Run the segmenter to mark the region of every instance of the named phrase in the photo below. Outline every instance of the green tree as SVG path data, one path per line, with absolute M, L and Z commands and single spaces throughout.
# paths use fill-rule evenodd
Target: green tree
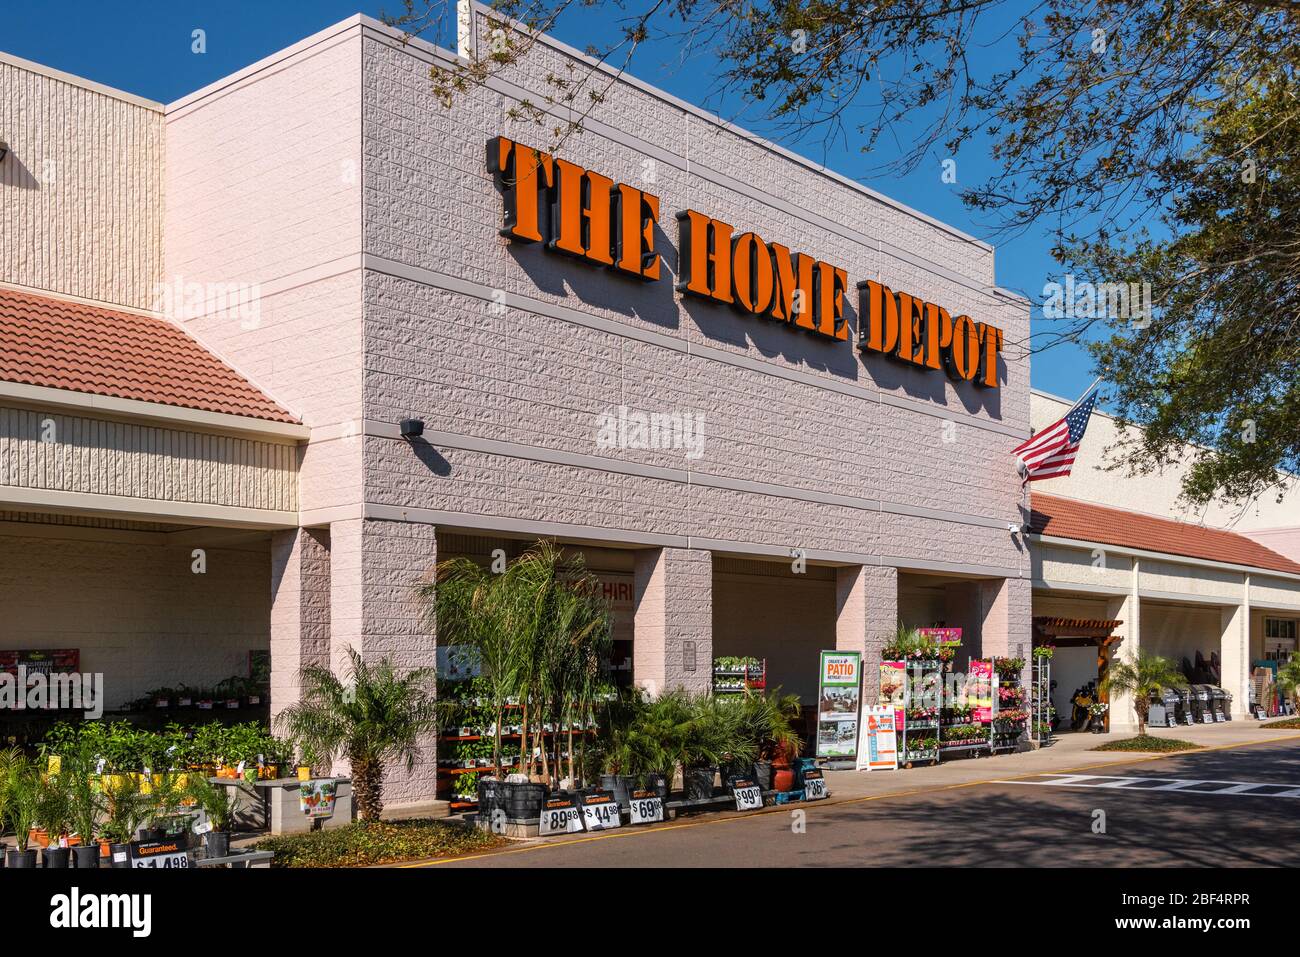
M 350 663 L 343 679 L 325 667 L 309 666 L 301 671 L 302 693 L 300 700 L 279 714 L 277 721 L 285 733 L 317 761 L 331 761 L 337 755 L 345 756 L 350 763 L 359 819 L 378 820 L 382 812 L 385 766 L 401 761 L 409 773 L 414 767 L 421 737 L 437 730 L 439 709 L 430 687 L 433 671 L 424 667 L 400 674 L 387 657 L 368 663 L 355 649 L 348 649 Z
M 1293 656 L 1287 663 L 1280 667 L 1277 674 L 1276 683 L 1280 690 L 1291 698 L 1293 705 L 1300 713 L 1300 657 Z
M 1100 684 L 1100 690 L 1109 696 L 1120 695 L 1131 696 L 1138 719 L 1139 735 L 1145 735 L 1151 697 L 1169 688 L 1182 688 L 1188 683 L 1170 659 L 1140 651 L 1135 661 L 1117 661 L 1111 663 L 1105 677 Z
M 536 97 L 517 109 L 555 149 L 606 103 L 605 93 L 649 38 L 679 47 L 695 68 L 714 63 L 713 103 L 742 123 L 789 142 L 855 142 L 865 158 L 856 175 L 867 180 L 956 160 L 964 150 L 991 155 L 997 169 L 987 180 L 958 185 L 963 200 L 999 235 L 1047 228 L 1061 269 L 1091 283 L 1151 283 L 1151 310 L 1086 309 L 1037 325 L 1032 340 L 1006 343 L 1007 352 L 1048 348 L 1060 342 L 1089 342 L 1121 423 L 1136 425 L 1111 451 L 1114 466 L 1146 471 L 1186 458 L 1184 493 L 1192 502 L 1253 497 L 1285 486 L 1300 469 L 1300 395 L 1296 327 L 1300 303 L 1300 179 L 1293 175 L 1300 136 L 1300 5 L 1293 0 L 767 0 L 739 5 L 727 0 L 621 2 L 622 30 L 611 43 L 587 50 L 603 67 L 547 68 Z M 434 88 L 447 101 L 528 59 L 540 32 L 580 12 L 591 0 L 495 0 L 490 42 L 460 66 L 432 69 Z M 413 33 L 451 31 L 455 6 L 448 0 L 410 0 L 393 23 Z M 1009 35 L 1017 45 L 1004 56 L 996 45 Z

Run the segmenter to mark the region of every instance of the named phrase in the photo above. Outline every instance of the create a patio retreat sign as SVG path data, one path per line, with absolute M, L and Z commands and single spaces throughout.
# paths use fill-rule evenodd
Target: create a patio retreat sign
M 650 283 L 661 279 L 661 264 L 654 237 L 661 206 L 659 196 L 499 135 L 487 142 L 487 167 L 504 199 L 504 223 L 499 232 L 513 242 L 542 243 L 549 250 Z M 829 341 L 848 341 L 849 325 L 844 308 L 849 279 L 846 270 L 691 208 L 678 212 L 678 261 L 675 288 L 683 294 L 726 305 L 757 319 L 775 322 Z M 926 371 L 944 371 L 954 382 L 971 381 L 984 388 L 998 388 L 998 358 L 1003 345 L 1003 330 L 902 291 L 895 291 L 874 279 L 857 283 L 859 324 L 856 347 Z
M 852 651 L 821 651 L 820 656 L 817 737 L 817 756 L 825 758 L 851 758 L 856 753 L 860 701 L 861 653 Z

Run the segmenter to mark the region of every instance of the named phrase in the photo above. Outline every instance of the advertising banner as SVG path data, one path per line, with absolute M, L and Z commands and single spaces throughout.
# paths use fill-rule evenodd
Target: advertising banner
M 901 730 L 907 702 L 906 693 L 907 661 L 883 661 L 879 667 L 880 692 L 877 705 L 892 707 L 895 711 L 895 731 Z
M 311 779 L 299 783 L 300 811 L 306 817 L 311 819 L 322 818 L 329 818 L 333 816 L 336 793 L 336 779 Z
M 895 710 L 892 706 L 863 706 L 861 724 L 862 729 L 857 754 L 857 770 L 877 771 L 878 770 L 897 770 L 897 738 L 895 722 Z
M 993 717 L 994 688 L 993 665 L 991 661 L 974 660 L 970 662 L 965 689 L 966 702 L 972 709 L 972 719 L 976 722 L 990 722 Z
M 822 651 L 820 655 L 817 738 L 817 756 L 824 758 L 851 758 L 856 753 L 860 699 L 861 673 L 861 654 L 857 652 Z

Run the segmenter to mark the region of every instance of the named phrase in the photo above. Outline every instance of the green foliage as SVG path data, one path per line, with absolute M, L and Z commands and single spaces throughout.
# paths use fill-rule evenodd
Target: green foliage
M 359 815 L 377 819 L 383 808 L 382 793 L 384 766 L 391 761 L 401 761 L 408 770 L 413 768 L 420 737 L 437 730 L 439 709 L 431 690 L 433 671 L 419 668 L 400 675 L 387 657 L 371 663 L 349 647 L 350 664 L 344 680 L 323 666 L 302 669 L 302 697 L 277 718 L 287 735 L 317 762 L 344 756 L 351 762 Z
M 1172 752 L 1198 750 L 1203 746 L 1182 740 L 1158 737 L 1144 734 L 1138 736 L 1105 743 L 1090 750 L 1097 751 L 1150 752 Z
M 503 839 L 475 827 L 457 822 L 418 819 L 398 822 L 375 821 L 363 822 L 303 834 L 269 837 L 257 843 L 256 849 L 274 851 L 273 867 L 296 868 L 358 867 L 459 855 L 487 849 L 503 843 Z
M 1299 711 L 1300 709 L 1300 656 L 1293 656 L 1290 660 L 1279 668 L 1276 679 L 1277 686 L 1283 693 L 1289 695 Z
M 1144 736 L 1151 697 L 1168 689 L 1185 687 L 1188 682 L 1170 659 L 1140 651 L 1135 662 L 1121 661 L 1112 662 L 1100 686 L 1101 691 L 1110 695 L 1130 695 L 1139 721 L 1139 737 Z
M 484 697 L 489 701 L 498 729 L 504 723 L 507 704 L 520 701 L 525 740 L 536 739 L 541 727 L 586 727 L 610 688 L 605 671 L 612 645 L 610 614 L 599 580 L 586 569 L 581 555 L 567 556 L 554 542 L 540 541 L 498 573 L 464 557 L 440 563 L 435 580 L 419 589 L 431 623 L 435 621 L 440 642 L 474 648 L 480 657 Z M 580 761 L 574 753 L 581 743 L 565 746 L 557 733 L 543 752 L 543 764 L 555 782 L 562 776 L 560 751 L 566 746 L 569 753 L 569 777 L 576 776 Z M 493 767 L 498 775 L 502 772 L 499 741 Z
M 198 775 L 192 775 L 186 785 L 185 794 L 196 802 L 197 806 L 205 812 L 214 830 L 220 832 L 228 832 L 232 828 L 237 801 L 235 794 L 236 788 L 214 783 Z

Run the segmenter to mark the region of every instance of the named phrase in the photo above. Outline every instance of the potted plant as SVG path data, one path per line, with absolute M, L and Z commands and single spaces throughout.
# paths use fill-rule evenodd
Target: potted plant
M 277 718 L 293 742 L 328 761 L 336 755 L 345 755 L 351 763 L 353 793 L 361 820 L 378 820 L 383 809 L 382 789 L 386 764 L 400 760 L 409 771 L 414 768 L 416 752 L 422 738 L 437 731 L 439 709 L 429 687 L 434 673 L 428 668 L 399 673 L 388 658 L 370 662 L 349 647 L 350 666 L 343 680 L 327 667 L 311 666 L 302 670 L 302 697 Z
M 48 834 L 48 843 L 43 847 L 42 854 L 45 868 L 68 868 L 70 853 L 67 843 L 67 836 L 71 813 L 67 779 L 64 773 L 41 775 L 37 772 L 37 801 L 36 824 Z
M 93 756 L 77 755 L 71 759 L 65 754 L 60 774 L 67 779 L 69 806 L 69 822 L 80 842 L 71 848 L 73 867 L 78 869 L 99 868 L 100 849 L 95 840 L 98 823 L 105 810 L 105 802 L 99 790 L 95 788 L 92 777 L 94 768 Z
M 111 857 L 111 868 L 130 868 L 130 842 L 135 839 L 140 828 L 149 820 L 152 813 L 152 802 L 149 795 L 142 793 L 140 780 L 136 776 L 128 775 L 110 783 L 104 787 L 107 817 L 101 829 L 101 833 Z
M 9 868 L 35 869 L 36 865 L 36 849 L 30 846 L 31 831 L 37 821 L 44 795 L 40 776 L 30 759 L 18 754 L 6 761 L 7 779 L 4 785 L 6 792 L 6 820 L 14 832 L 17 846 L 7 852 L 5 865 Z
M 234 789 L 198 777 L 190 782 L 188 793 L 205 813 L 210 829 L 202 837 L 207 858 L 216 858 L 228 856 L 230 835 L 234 819 L 237 799 L 234 795 Z

